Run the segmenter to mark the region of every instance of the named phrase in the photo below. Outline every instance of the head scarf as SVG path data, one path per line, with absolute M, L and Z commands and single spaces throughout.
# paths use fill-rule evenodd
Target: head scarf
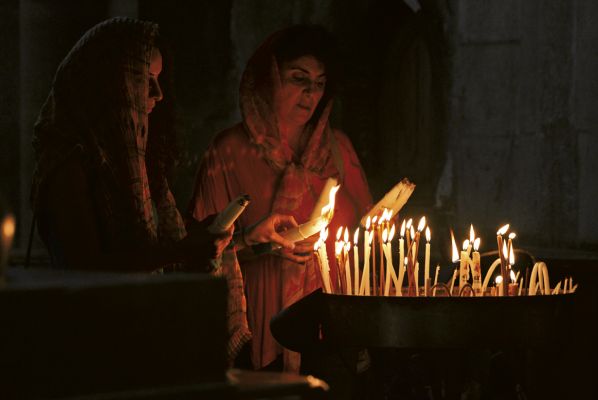
M 298 163 L 292 162 L 292 153 L 281 139 L 278 129 L 277 117 L 275 112 L 274 97 L 281 84 L 279 68 L 275 55 L 275 49 L 290 31 L 295 34 L 303 29 L 308 33 L 315 27 L 305 26 L 295 26 L 274 33 L 261 45 L 248 62 L 242 77 L 240 87 L 240 106 L 243 118 L 243 122 L 252 142 L 256 144 L 265 160 L 276 170 L 283 172 L 282 180 L 274 200 L 273 211 L 280 212 L 293 212 L 301 203 L 304 195 L 309 187 L 309 174 L 321 175 L 331 156 L 331 140 L 334 140 L 328 119 L 332 104 L 331 93 L 328 86 L 310 120 L 306 125 L 303 133 L 307 139 L 307 144 Z
M 74 46 L 59 66 L 54 79 L 52 89 L 35 124 L 33 144 L 37 166 L 33 176 L 32 197 L 34 211 L 40 207 L 41 193 L 48 176 L 74 152 L 80 152 L 84 161 L 84 168 L 92 181 L 93 199 L 98 209 L 105 249 L 109 250 L 154 243 L 157 239 L 177 241 L 185 235 L 183 222 L 177 210 L 164 173 L 152 174 L 152 181 L 147 177 L 146 152 L 149 134 L 159 135 L 148 131 L 147 97 L 150 59 L 158 34 L 158 26 L 153 23 L 126 18 L 113 18 L 97 25 L 85 33 Z M 164 171 L 158 166 L 153 166 L 154 171 Z

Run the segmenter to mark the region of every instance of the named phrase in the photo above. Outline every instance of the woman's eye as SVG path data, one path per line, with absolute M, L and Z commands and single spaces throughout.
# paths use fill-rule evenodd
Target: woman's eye
M 316 87 L 319 89 L 324 89 L 326 82 L 324 81 L 318 81 L 320 82 L 316 82 Z
M 301 76 L 292 76 L 292 81 L 296 83 L 300 83 L 300 84 L 305 82 L 305 77 Z

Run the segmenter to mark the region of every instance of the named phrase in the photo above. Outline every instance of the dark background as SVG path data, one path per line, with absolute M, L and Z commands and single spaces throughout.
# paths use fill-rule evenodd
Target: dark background
M 288 1 L 272 0 L 166 1 L 155 0 L 97 1 L 4 0 L 0 4 L 0 193 L 18 217 L 17 260 L 25 247 L 31 216 L 28 199 L 33 164 L 31 146 L 32 126 L 49 90 L 56 67 L 77 39 L 92 25 L 111 16 L 125 15 L 156 21 L 172 45 L 180 143 L 182 155 L 172 186 L 180 208 L 187 208 L 195 171 L 208 142 L 216 133 L 238 121 L 238 83 L 247 59 L 268 34 L 289 24 L 306 22 L 322 24 L 337 35 L 344 49 L 342 60 L 343 84 L 333 112 L 332 122 L 350 136 L 363 164 L 375 200 L 406 175 L 418 186 L 403 215 L 417 218 L 424 214 L 431 220 L 433 260 L 448 265 L 449 226 L 456 230 L 458 241 L 464 240 L 471 222 L 482 238 L 482 251 L 495 249 L 494 231 L 508 221 L 518 234 L 517 246 L 532 249 L 537 256 L 595 257 L 598 247 L 598 212 L 594 204 L 598 193 L 598 56 L 595 46 L 598 38 L 598 3 L 591 0 L 518 1 L 514 0 L 402 0 L 324 0 Z M 43 246 L 36 240 L 33 247 L 43 259 Z

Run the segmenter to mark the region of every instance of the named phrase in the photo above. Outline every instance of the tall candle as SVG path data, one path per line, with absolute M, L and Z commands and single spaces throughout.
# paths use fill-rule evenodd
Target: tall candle
M 436 268 L 434 281 L 434 285 L 433 294 L 431 295 L 435 296 L 436 292 L 436 286 L 438 282 L 439 271 L 440 269 L 440 265 L 437 265 Z
M 360 295 L 359 278 L 359 255 L 358 246 L 359 228 L 356 228 L 354 235 L 353 257 L 354 263 L 354 295 Z
M 501 276 L 507 277 L 507 269 L 506 260 L 502 250 L 503 246 L 503 239 L 502 235 L 503 235 L 507 232 L 509 228 L 509 223 L 500 228 L 497 232 L 497 237 L 498 251 L 501 262 Z M 506 291 L 506 279 L 502 280 L 501 281 L 502 290 L 503 296 Z M 499 293 L 500 296 L 500 290 Z
M 462 247 L 463 251 L 462 250 L 460 258 L 459 281 L 459 291 L 461 291 L 463 287 L 467 284 L 468 277 L 469 257 L 467 250 L 469 246 L 469 240 L 465 240 Z
M 351 275 L 349 259 L 349 252 L 351 244 L 350 245 L 348 233 L 348 228 L 345 228 L 344 235 L 344 247 L 343 249 L 345 274 L 346 284 L 346 294 L 351 295 L 352 293 L 352 288 Z
M 458 270 L 456 267 L 455 269 L 451 280 L 450 287 L 450 295 L 454 294 L 453 293 L 454 285 L 458 272 Z
M 472 279 L 473 281 L 472 286 L 474 293 L 478 296 L 482 295 L 481 288 L 481 262 L 479 250 L 480 242 L 480 238 L 476 238 L 474 241 L 472 257 Z
M 399 248 L 399 267 L 398 288 L 397 295 L 402 297 L 402 289 L 404 273 L 404 267 L 406 264 L 404 260 L 404 239 L 406 223 L 404 219 L 400 229 Z
M 424 292 L 426 296 L 429 294 L 430 270 L 430 247 L 431 233 L 429 227 L 426 227 L 425 235 L 426 237 L 425 255 L 424 276 Z
M 495 280 L 496 287 L 498 288 L 498 296 L 504 296 L 504 288 L 503 283 L 504 281 L 501 275 L 498 275 Z
M 415 264 L 414 272 L 415 290 L 415 296 L 419 296 L 419 278 L 418 280 L 419 274 L 419 262 L 416 261 Z
M 371 286 L 372 288 L 372 295 L 377 296 L 377 281 L 376 276 L 377 278 L 376 271 L 377 267 L 376 248 L 376 234 L 378 231 L 376 224 L 378 216 L 374 216 L 372 220 L 372 246 L 371 246 L 373 250 L 371 251 L 372 255 L 372 266 L 371 270 L 372 270 L 371 276 L 372 282 Z
M 371 220 L 368 216 L 366 223 L 366 228 L 364 232 L 364 265 L 362 278 L 360 284 L 360 294 L 370 296 L 369 279 L 370 250 L 371 239 L 372 241 L 370 229 Z

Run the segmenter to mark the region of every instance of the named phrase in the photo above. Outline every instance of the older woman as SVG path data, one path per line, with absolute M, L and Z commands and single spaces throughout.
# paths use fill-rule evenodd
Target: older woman
M 298 222 L 306 221 L 328 177 L 337 177 L 342 185 L 337 197 L 336 213 L 330 227 L 333 233 L 338 226 L 354 226 L 371 202 L 368 186 L 357 156 L 347 136 L 338 130 L 330 128 L 328 122 L 334 85 L 334 42 L 329 33 L 318 26 L 295 26 L 276 33 L 269 37 L 249 60 L 241 80 L 240 101 L 243 121 L 217 135 L 206 153 L 198 173 L 190 211 L 198 221 L 226 204 L 238 193 L 248 193 L 253 199 L 252 207 L 239 218 L 241 226 L 249 226 L 269 211 L 292 214 Z M 313 238 L 296 244 L 295 249 L 265 255 L 241 258 L 241 267 L 245 284 L 249 330 L 237 344 L 237 352 L 251 338 L 251 359 L 254 369 L 263 368 L 281 360 L 282 348 L 271 335 L 269 325 L 270 317 L 322 285 L 313 256 Z M 299 356 L 284 350 L 284 365 L 286 370 L 299 370 Z M 234 299 L 242 306 L 246 299 Z
M 204 271 L 211 259 L 219 256 L 230 241 L 232 230 L 218 235 L 209 234 L 206 229 L 211 219 L 190 225 L 186 230 L 168 185 L 167 176 L 175 160 L 174 129 L 168 87 L 161 88 L 163 64 L 157 24 L 126 18 L 115 18 L 100 23 L 85 33 L 74 46 L 59 66 L 54 79 L 52 89 L 41 111 L 35 127 L 34 146 L 37 165 L 32 186 L 32 201 L 39 232 L 50 253 L 52 265 L 57 268 L 126 271 L 151 271 L 176 263 L 184 263 Z M 288 217 L 274 216 L 246 234 L 250 240 L 279 240 L 274 228 L 280 224 L 294 224 Z M 220 211 L 222 206 L 209 214 Z

